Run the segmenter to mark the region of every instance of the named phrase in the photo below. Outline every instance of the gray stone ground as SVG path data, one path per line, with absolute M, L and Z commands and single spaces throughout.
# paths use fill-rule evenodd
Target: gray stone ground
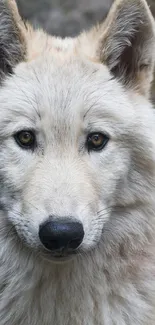
M 74 36 L 78 34 L 81 30 L 86 29 L 93 25 L 95 22 L 100 21 L 105 17 L 111 4 L 114 0 L 17 0 L 20 12 L 23 17 L 29 20 L 36 26 L 41 26 L 50 33 L 54 35 L 59 35 L 63 37 L 68 36 Z M 155 0 L 148 0 L 148 2 L 151 7 L 153 13 L 155 16 Z M 153 96 L 155 99 L 155 83 L 153 86 Z

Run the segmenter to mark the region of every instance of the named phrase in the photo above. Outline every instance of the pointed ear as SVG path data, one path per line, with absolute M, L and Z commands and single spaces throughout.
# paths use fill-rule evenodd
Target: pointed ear
M 24 38 L 24 33 L 22 33 L 22 26 L 24 26 L 19 15 L 16 4 L 14 0 L 0 0 L 0 82 L 1 82 L 5 75 L 8 74 L 12 73 L 13 69 L 15 66 L 17 64 L 21 61 L 25 59 L 26 50 L 26 46 Z
M 94 30 L 87 35 L 92 45 L 93 39 L 96 47 L 95 54 L 102 63 L 107 65 L 112 74 L 127 86 L 133 88 L 147 96 L 149 92 L 151 83 L 153 76 L 153 71 L 155 59 L 155 25 L 153 17 L 145 0 L 115 0 L 115 1 L 105 21 Z

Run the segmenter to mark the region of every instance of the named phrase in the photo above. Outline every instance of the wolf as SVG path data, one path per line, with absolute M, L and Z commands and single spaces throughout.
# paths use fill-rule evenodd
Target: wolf
M 153 75 L 155 59 L 155 23 L 149 8 L 145 0 L 116 0 L 105 20 L 90 30 L 82 32 L 78 37 L 61 39 L 48 35 L 40 29 L 35 29 L 20 17 L 15 1 L 11 0 L 0 0 L 0 325 L 155 325 L 155 117 L 149 94 Z

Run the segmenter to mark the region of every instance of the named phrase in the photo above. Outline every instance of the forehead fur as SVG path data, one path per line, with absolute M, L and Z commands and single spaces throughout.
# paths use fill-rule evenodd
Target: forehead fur
M 37 127 L 41 119 L 41 126 L 49 132 L 53 130 L 54 124 L 60 129 L 64 124 L 72 130 L 77 127 L 77 129 L 84 128 L 100 130 L 101 126 L 107 130 L 113 135 L 117 128 L 117 134 L 128 132 L 131 128 L 136 128 L 140 121 L 149 119 L 149 106 L 147 102 L 147 110 L 145 106 L 145 99 L 134 95 L 133 93 L 125 92 L 124 89 L 116 79 L 112 78 L 106 66 L 98 63 L 90 63 L 88 59 L 69 56 L 63 61 L 58 61 L 54 53 L 50 56 L 45 52 L 35 60 L 18 65 L 13 76 L 5 81 L 4 85 L 0 90 L 0 106 L 4 108 L 1 111 L 1 122 L 6 135 L 7 130 L 12 133 L 12 127 L 16 129 L 23 127 Z M 4 122 L 6 122 L 6 127 L 4 128 Z
M 121 85 L 113 78 L 111 76 L 106 66 L 99 63 L 90 63 L 88 59 L 70 56 L 64 57 L 64 59 L 59 61 L 52 51 L 50 57 L 47 52 L 45 52 L 35 60 L 18 65 L 14 72 L 14 75 L 7 79 L 5 83 L 5 87 L 0 90 L 0 96 L 3 98 L 9 98 L 9 93 L 12 94 L 12 106 L 14 101 L 16 102 L 16 111 L 20 101 L 24 103 L 28 101 L 28 105 L 22 106 L 24 111 L 33 109 L 34 102 L 38 107 L 38 109 L 42 115 L 47 114 L 53 111 L 57 114 L 68 113 L 69 111 L 76 112 L 82 111 L 83 117 L 91 107 L 91 114 L 93 110 L 97 113 L 98 109 L 105 114 L 111 114 L 111 110 L 116 111 L 117 117 L 125 111 L 125 117 L 130 110 L 126 110 L 124 106 L 124 102 L 127 102 L 127 95 Z M 111 92 L 115 99 L 115 105 L 112 104 Z M 132 106 L 130 102 L 127 105 L 131 106 L 131 110 L 132 112 Z M 20 107 L 20 114 L 22 114 L 22 110 Z

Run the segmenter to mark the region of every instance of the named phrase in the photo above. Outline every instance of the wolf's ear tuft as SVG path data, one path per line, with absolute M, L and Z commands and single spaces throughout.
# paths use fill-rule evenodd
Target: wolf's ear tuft
M 26 47 L 26 46 L 22 32 L 21 25 L 21 19 L 18 13 L 18 12 L 15 1 L 13 0 L 0 0 L 0 82 L 1 82 L 5 75 L 8 74 L 12 73 L 12 71 L 16 64 L 17 64 L 25 59 Z
M 153 70 L 155 58 L 155 25 L 153 17 L 145 0 L 115 0 L 113 5 L 105 21 L 94 30 L 87 35 L 91 43 L 94 39 L 95 54 L 102 63 L 106 64 L 113 75 L 119 79 L 126 85 L 135 89 L 147 96 L 148 95 L 153 75 Z
M 119 78 L 124 84 L 134 88 L 147 96 L 149 92 L 151 83 L 153 76 L 153 72 L 155 57 L 155 24 L 151 13 L 145 0 L 116 0 L 104 24 L 104 28 L 105 30 L 101 39 L 99 40 L 98 55 L 101 61 L 107 65 L 114 76 Z

